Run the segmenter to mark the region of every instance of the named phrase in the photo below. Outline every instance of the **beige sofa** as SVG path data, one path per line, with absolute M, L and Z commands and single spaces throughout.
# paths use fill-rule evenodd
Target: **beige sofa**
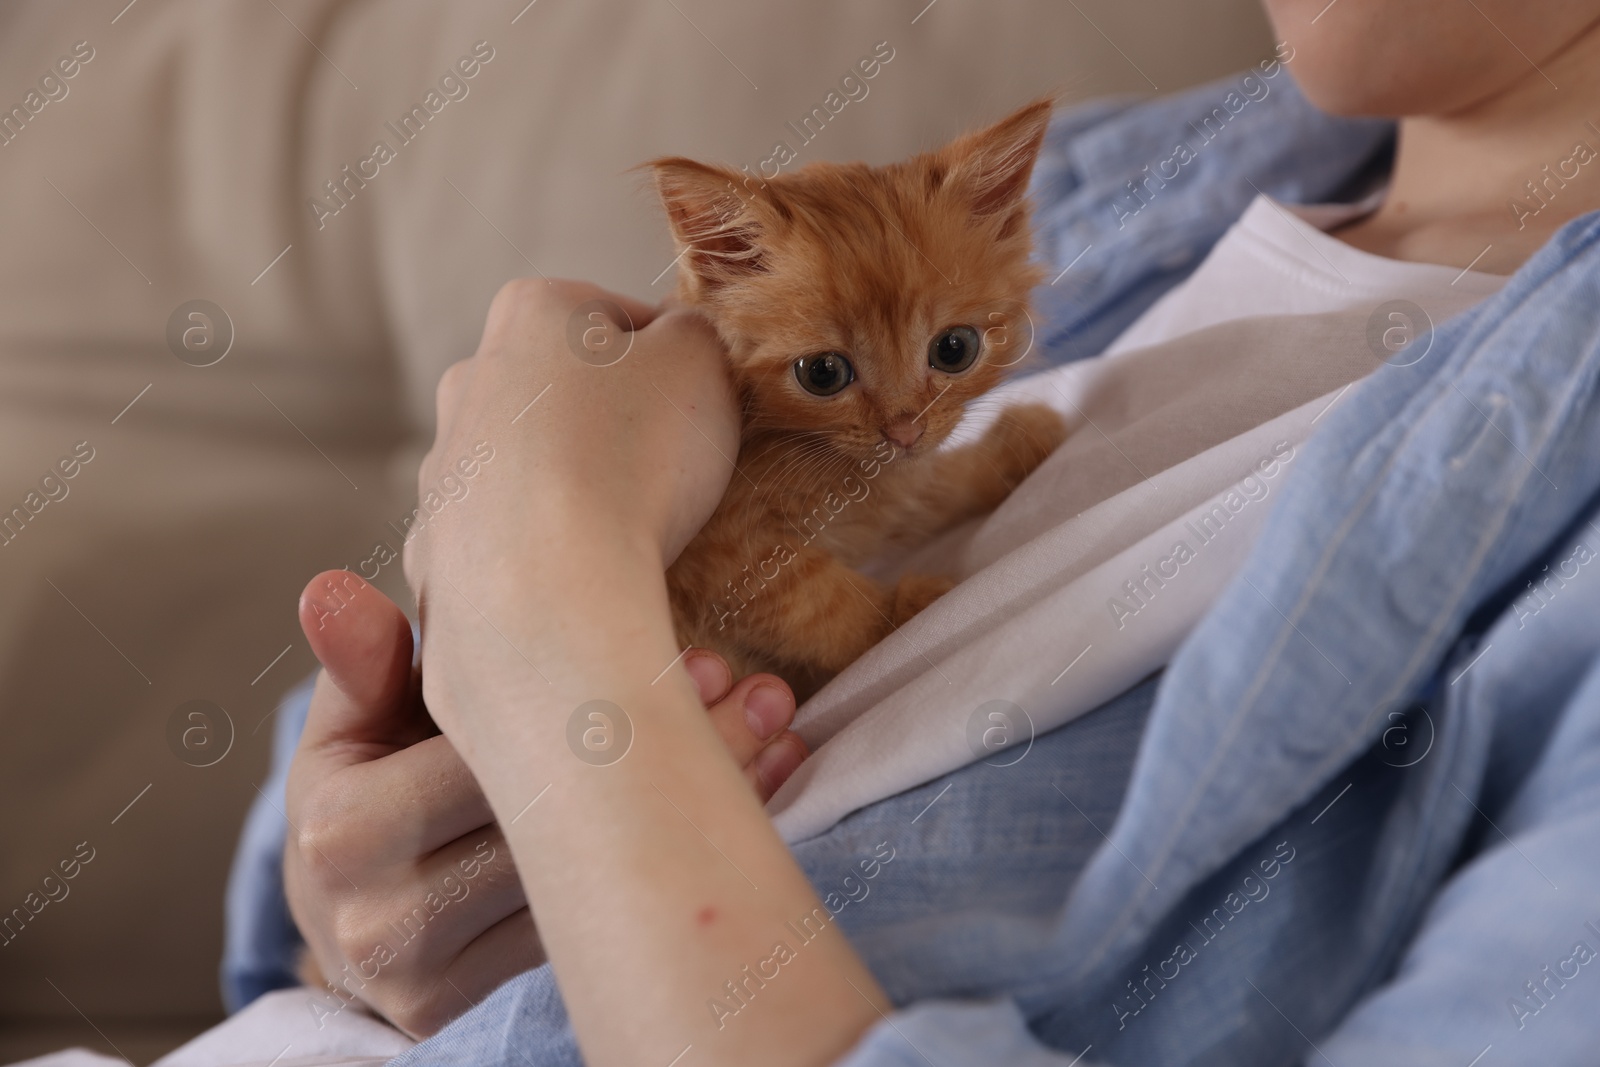
M 779 5 L 698 0 L 466 0 L 454 4 L 368 0 L 101 0 L 79 3 L 7 1 L 0 12 L 0 626 L 0 919 L 0 1062 L 75 1043 L 145 1061 L 217 1019 L 222 887 L 236 831 L 264 773 L 274 702 L 314 665 L 294 622 L 297 591 L 316 569 L 363 562 L 412 500 L 414 459 L 430 433 L 433 385 L 445 365 L 472 352 L 489 298 L 505 278 L 532 273 L 588 277 L 648 299 L 670 288 L 671 242 L 632 164 L 670 152 L 757 166 L 864 56 L 890 54 L 871 81 L 800 150 L 801 159 L 895 159 L 1051 90 L 1073 97 L 1176 89 L 1251 62 L 1269 41 L 1251 0 L 1079 0 L 1075 3 L 817 0 Z M 388 565 L 378 584 L 402 597 L 398 564 Z M 223 708 L 210 719 L 186 718 L 194 699 Z M 188 318 L 197 299 L 226 313 Z

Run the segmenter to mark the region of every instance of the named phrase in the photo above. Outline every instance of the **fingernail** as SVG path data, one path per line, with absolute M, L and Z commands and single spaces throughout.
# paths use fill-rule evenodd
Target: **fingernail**
M 758 685 L 751 690 L 745 699 L 745 715 L 748 728 L 758 740 L 766 740 L 774 736 L 788 725 L 794 710 L 791 698 L 783 690 L 771 685 Z
M 709 653 L 694 651 L 684 658 L 684 667 L 696 684 L 701 693 L 714 697 L 725 691 L 728 681 L 726 669 L 718 657 Z
M 754 761 L 756 772 L 768 790 L 775 791 L 797 770 L 805 757 L 798 745 L 786 741 L 769 745 L 758 753 Z
M 308 586 L 303 595 L 306 603 L 310 605 L 319 630 L 325 628 L 329 619 L 338 616 L 368 585 L 355 575 L 348 572 L 334 572 L 313 586 Z

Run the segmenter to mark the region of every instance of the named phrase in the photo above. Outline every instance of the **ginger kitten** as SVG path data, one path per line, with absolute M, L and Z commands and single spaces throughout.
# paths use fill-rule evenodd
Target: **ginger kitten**
M 934 151 L 883 167 L 817 162 L 767 181 L 679 157 L 650 163 L 676 240 L 683 250 L 677 297 L 709 318 L 726 347 L 745 412 L 737 470 L 717 511 L 666 573 L 677 635 L 683 643 L 713 648 L 726 657 L 736 675 L 772 670 L 805 692 L 816 688 L 954 585 L 947 577 L 911 573 L 886 586 L 854 569 L 886 552 L 919 544 L 960 522 L 993 510 L 1067 435 L 1062 419 L 1043 404 L 1009 407 L 978 442 L 940 451 L 968 403 L 996 385 L 1029 345 L 1028 302 L 1043 272 L 1032 263 L 1027 182 L 1049 120 L 1051 103 L 1044 100 Z

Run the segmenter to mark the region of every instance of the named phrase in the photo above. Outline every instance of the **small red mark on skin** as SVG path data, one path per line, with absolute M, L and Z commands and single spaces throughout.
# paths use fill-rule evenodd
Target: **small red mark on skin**
M 715 919 L 717 914 L 715 908 L 711 906 L 706 906 L 699 910 L 695 918 L 699 926 L 709 926 Z

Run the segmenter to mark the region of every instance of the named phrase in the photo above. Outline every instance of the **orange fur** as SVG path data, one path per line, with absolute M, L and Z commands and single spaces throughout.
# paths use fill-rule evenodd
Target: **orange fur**
M 806 691 L 822 683 L 950 588 L 949 578 L 908 574 L 891 588 L 853 569 L 888 550 L 917 544 L 968 518 L 993 510 L 1066 436 L 1060 416 L 1040 404 L 1009 408 L 981 440 L 955 449 L 939 450 L 971 401 L 998 384 L 1029 342 L 1028 298 L 1043 273 L 1031 261 L 1026 186 L 1052 107 L 1044 100 L 937 150 L 885 167 L 815 163 L 763 183 L 737 172 L 676 158 L 651 163 L 676 239 L 685 248 L 678 296 L 710 319 L 727 348 L 745 410 L 738 469 L 716 513 L 667 572 L 678 638 L 722 652 L 738 674 L 772 669 Z M 856 380 L 831 396 L 812 395 L 797 380 L 796 360 L 830 352 L 844 355 L 853 366 Z M 956 374 L 930 365 L 929 343 L 956 325 L 971 327 L 982 341 L 976 362 Z

